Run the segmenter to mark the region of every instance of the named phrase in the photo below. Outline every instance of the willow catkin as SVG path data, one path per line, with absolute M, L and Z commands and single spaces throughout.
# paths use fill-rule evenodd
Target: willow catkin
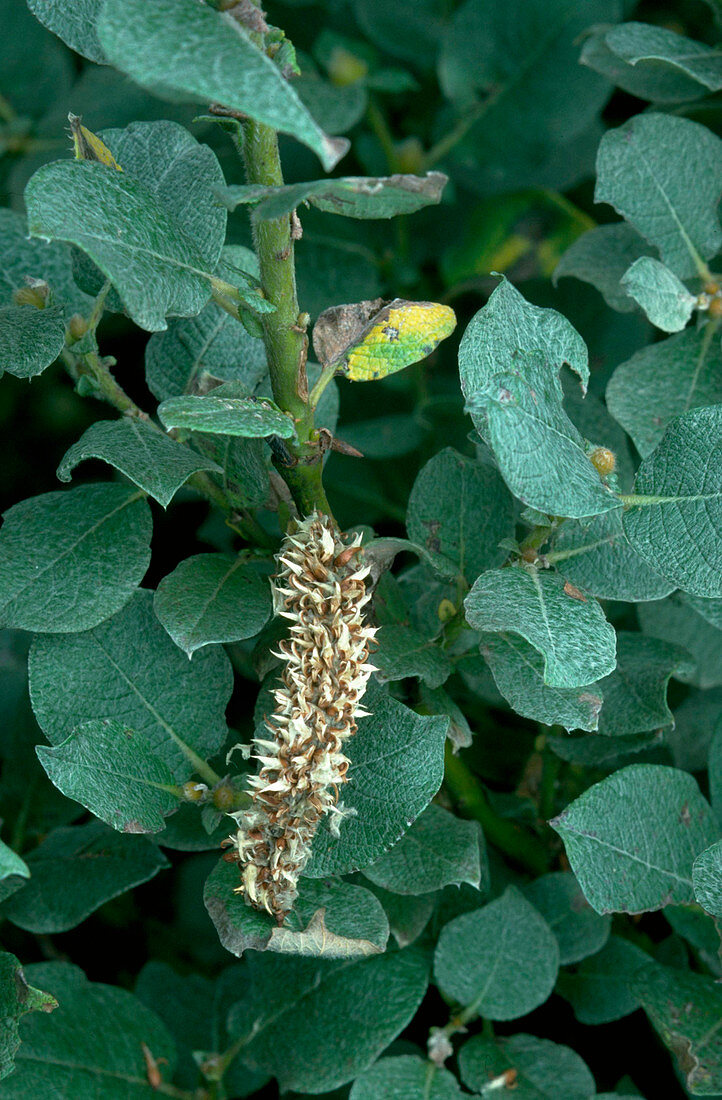
M 296 525 L 294 532 L 285 539 L 278 557 L 280 569 L 274 583 L 274 605 L 278 613 L 290 621 L 290 637 L 280 643 L 278 655 L 286 662 L 280 685 L 274 692 L 275 710 L 265 720 L 266 736 L 253 739 L 253 757 L 260 762 L 260 772 L 249 780 L 253 805 L 234 815 L 239 826 L 226 856 L 240 863 L 241 883 L 237 889 L 253 907 L 264 908 L 281 921 L 295 901 L 299 876 L 310 855 L 311 842 L 323 815 L 334 814 L 338 823 L 345 812 L 338 798 L 349 764 L 342 746 L 356 732 L 356 719 L 367 713 L 358 706 L 374 666 L 368 663 L 369 647 L 376 630 L 364 624 L 362 610 L 370 598 L 364 583 L 370 569 L 361 564 L 360 534 L 348 545 L 333 522 L 316 512 Z

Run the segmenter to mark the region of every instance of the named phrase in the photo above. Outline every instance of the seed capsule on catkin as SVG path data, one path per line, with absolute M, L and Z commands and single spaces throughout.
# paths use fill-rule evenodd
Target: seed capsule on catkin
M 230 852 L 240 865 L 241 882 L 237 889 L 251 906 L 268 911 L 281 921 L 294 904 L 299 876 L 310 855 L 312 839 L 323 816 L 331 814 L 335 832 L 344 814 L 338 790 L 346 781 L 349 762 L 343 751 L 345 742 L 356 732 L 356 719 L 367 713 L 358 706 L 374 667 L 368 660 L 375 629 L 365 624 L 362 612 L 370 597 L 364 584 L 370 569 L 362 564 L 361 535 L 348 544 L 332 520 L 315 512 L 297 523 L 294 531 L 285 538 L 277 559 L 280 567 L 274 582 L 274 610 L 290 622 L 290 636 L 281 642 L 277 654 L 285 663 L 280 686 L 274 691 L 275 709 L 265 720 L 264 736 L 255 739 L 251 751 L 261 768 L 249 781 L 253 805 L 234 814 L 239 830 L 230 839 Z

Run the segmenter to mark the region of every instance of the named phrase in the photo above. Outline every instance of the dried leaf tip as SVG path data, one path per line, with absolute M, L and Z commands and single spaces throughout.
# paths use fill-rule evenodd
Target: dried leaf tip
M 262 767 L 250 781 L 252 807 L 234 814 L 239 830 L 230 840 L 231 850 L 241 869 L 241 884 L 237 889 L 251 906 L 268 911 L 281 921 L 294 904 L 299 876 L 310 855 L 312 839 L 323 816 L 333 814 L 336 828 L 344 811 L 338 797 L 350 763 L 342 750 L 345 742 L 356 732 L 356 718 L 366 713 L 358 708 L 374 666 L 367 661 L 375 630 L 364 623 L 362 612 L 370 597 L 364 584 L 370 568 L 364 565 L 360 534 L 348 543 L 330 518 L 316 512 L 298 523 L 284 541 L 277 558 L 280 568 L 274 582 L 274 608 L 290 622 L 290 636 L 279 644 L 279 655 L 285 663 L 273 713 L 266 721 L 263 736 L 254 741 L 253 754 Z

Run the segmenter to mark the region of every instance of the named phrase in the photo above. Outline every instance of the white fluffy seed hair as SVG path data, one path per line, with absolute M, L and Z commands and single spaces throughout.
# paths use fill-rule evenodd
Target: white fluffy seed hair
M 349 762 L 343 751 L 344 743 L 356 732 L 356 719 L 367 714 L 358 706 L 374 668 L 368 661 L 369 648 L 376 631 L 364 623 L 362 610 L 370 598 L 364 583 L 370 569 L 362 564 L 361 535 L 347 543 L 331 519 L 315 512 L 297 523 L 293 532 L 285 538 L 277 559 L 280 568 L 274 582 L 274 608 L 290 622 L 290 637 L 279 644 L 279 655 L 285 663 L 280 685 L 274 692 L 275 710 L 265 720 L 265 736 L 254 738 L 252 755 L 260 764 L 258 773 L 249 780 L 253 805 L 234 814 L 239 830 L 225 843 L 230 846 L 225 858 L 239 862 L 242 882 L 237 889 L 253 907 L 266 910 L 281 922 L 295 901 L 299 876 L 310 855 L 311 842 L 322 817 L 332 813 L 337 827 L 345 811 L 338 801 L 339 787 L 345 782 Z

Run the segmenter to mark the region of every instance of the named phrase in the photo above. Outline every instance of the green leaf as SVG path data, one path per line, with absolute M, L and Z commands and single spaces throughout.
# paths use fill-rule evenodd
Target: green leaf
M 26 1013 L 36 1011 L 51 1012 L 59 1006 L 54 997 L 28 985 L 23 969 L 14 955 L 0 950 L 0 1018 L 3 1024 L 0 1040 L 0 1081 L 13 1073 L 15 1066 L 15 1056 L 21 1043 L 19 1032 L 19 1021 Z M 4 1087 L 0 1084 L 0 1091 L 4 1091 Z
M 619 5 L 612 0 L 583 0 L 572 4 L 565 0 L 517 0 L 499 6 L 488 0 L 468 0 L 456 10 L 443 37 L 438 76 L 445 95 L 454 101 L 470 128 L 465 141 L 455 152 L 457 161 L 464 165 L 473 156 L 479 163 L 478 173 L 485 190 L 512 190 L 527 165 L 527 185 L 545 183 L 539 177 L 539 166 L 563 145 L 583 134 L 592 124 L 609 96 L 608 82 L 578 65 L 579 38 L 591 24 L 616 22 L 620 15 Z M 399 27 L 396 34 L 403 35 L 406 28 Z
M 495 632 L 510 632 L 520 635 L 542 654 L 544 661 L 544 684 L 554 687 L 573 688 L 593 683 L 615 668 L 615 634 L 596 601 L 569 589 L 560 578 L 552 574 L 522 567 L 485 572 L 475 583 L 465 602 L 467 621 L 475 630 Z
M 706 911 L 717 917 L 722 917 L 722 841 L 717 841 L 698 856 L 693 865 L 693 879 L 695 899 Z
M 82 723 L 65 741 L 54 747 L 37 745 L 36 753 L 50 779 L 62 793 L 80 803 L 111 827 L 124 833 L 157 833 L 165 827 L 164 816 L 177 807 L 177 800 L 171 792 L 163 788 L 173 785 L 174 779 L 170 769 L 152 750 L 146 738 L 111 718 Z
M 434 957 L 434 978 L 443 995 L 490 1020 L 510 1020 L 524 1015 L 545 1002 L 553 989 L 559 967 L 559 952 L 557 942 L 546 921 L 515 887 L 509 886 L 501 897 L 480 909 L 459 916 L 445 926 L 439 938 Z
M 379 679 L 383 682 L 402 679 L 406 677 L 417 677 L 431 688 L 438 688 L 446 681 L 453 671 L 453 664 L 440 645 L 411 628 L 402 624 L 390 624 L 384 626 L 378 636 L 379 648 L 375 650 L 373 658 L 379 672 Z
M 130 316 L 142 328 L 152 331 L 166 328 L 166 315 L 190 316 L 199 312 L 210 298 L 212 277 L 223 242 L 224 229 L 205 237 L 193 237 L 194 219 L 186 226 L 178 218 L 175 210 L 165 205 L 161 196 L 127 171 L 120 172 L 95 162 L 69 160 L 49 164 L 38 170 L 30 180 L 25 193 L 31 235 L 76 244 L 112 282 Z M 184 187 L 187 170 L 186 166 L 175 178 L 175 186 Z M 113 224 L 124 228 L 120 236 L 111 231 Z
M 718 975 L 720 970 L 720 935 L 716 920 L 699 906 L 680 905 L 666 907 L 664 914 L 666 920 L 677 935 L 685 939 L 699 954 L 700 959 L 709 970 Z M 659 961 L 664 961 L 658 949 L 656 956 Z M 693 877 L 696 885 L 696 875 L 693 868 Z
M 666 332 L 676 332 L 684 328 L 697 304 L 697 298 L 690 293 L 678 277 L 663 264 L 654 258 L 645 256 L 635 260 L 622 278 L 621 284 L 632 299 L 639 304 L 652 324 Z
M 535 306 L 527 302 L 509 281 L 502 277 L 485 306 L 474 315 L 463 335 L 459 350 L 459 363 L 462 391 L 470 404 L 477 393 L 483 393 L 496 376 L 511 369 L 519 354 L 543 353 L 550 365 L 558 369 L 566 362 L 577 375 L 585 391 L 589 378 L 588 355 L 584 341 L 567 319 L 555 310 Z
M 609 411 L 629 434 L 643 458 L 648 457 L 662 439 L 672 418 L 698 407 L 722 404 L 722 351 L 709 326 L 689 329 L 668 339 L 643 348 L 616 369 L 607 387 L 606 395 Z
M 631 983 L 636 972 L 651 965 L 650 956 L 629 941 L 613 935 L 598 953 L 584 960 L 573 972 L 561 971 L 555 990 L 570 1003 L 578 1021 L 583 1024 L 594 1025 L 612 1022 L 630 1014 L 639 1007 L 639 998 L 632 992 Z
M 382 219 L 415 212 L 423 207 L 439 203 L 448 177 L 438 172 L 429 172 L 424 176 L 397 174 L 386 177 L 346 177 L 320 180 L 277 187 L 238 185 L 224 188 L 218 197 L 231 211 L 241 204 L 254 204 L 253 217 L 259 220 L 272 220 L 281 218 L 305 202 L 325 212 L 360 219 Z
M 418 895 L 441 889 L 449 884 L 460 885 L 465 882 L 483 891 L 488 887 L 488 868 L 483 834 L 477 822 L 459 819 L 438 805 L 431 804 L 398 842 L 376 862 L 364 870 L 364 875 L 378 886 L 400 895 Z
M 722 600 L 712 600 L 676 592 L 664 600 L 651 602 L 637 609 L 638 616 L 643 633 L 685 648 L 689 659 L 674 671 L 675 678 L 703 689 L 722 685 Z
M 103 129 L 100 134 L 126 175 L 131 175 L 140 182 L 163 207 L 183 233 L 194 243 L 210 269 L 227 255 L 223 247 L 226 231 L 227 213 L 217 205 L 216 189 L 224 185 L 224 176 L 216 155 L 208 145 L 198 142 L 186 128 L 172 121 L 160 120 L 148 122 L 134 122 L 123 129 Z M 226 272 L 218 270 L 225 277 Z
M 99 983 L 89 983 L 80 969 L 70 963 L 33 964 L 25 969 L 28 979 L 48 989 L 60 1006 L 48 1018 L 33 1015 L 20 1022 L 20 1036 L 22 1041 L 17 1060 L 17 1071 L 7 1083 L 0 1085 L 0 1100 L 35 1100 L 39 1096 L 72 1096 L 74 1100 L 88 1100 L 101 1096 L 106 1100 L 151 1100 L 158 1093 L 148 1080 L 148 1069 L 143 1050 L 144 1044 L 163 1068 L 164 1075 L 171 1078 L 176 1064 L 175 1044 L 158 1017 L 126 990 Z
M 98 22 L 98 37 L 109 62 L 141 84 L 172 98 L 183 98 L 206 103 L 220 102 L 259 122 L 291 135 L 317 153 L 326 170 L 330 170 L 348 149 L 346 140 L 329 138 L 318 126 L 276 64 L 259 48 L 253 44 L 240 23 L 231 16 L 201 7 L 193 0 L 157 0 L 150 6 L 143 0 L 106 0 Z
M 555 515 L 578 517 L 599 514 L 617 506 L 617 502 L 588 459 L 583 439 L 562 407 L 563 392 L 558 370 L 567 362 L 585 386 L 589 376 L 586 346 L 569 322 L 555 311 L 529 305 L 505 279 L 494 291 L 486 306 L 475 315 L 462 338 L 459 353 L 460 382 L 475 426 L 493 449 L 502 475 L 513 494 L 535 509 Z
M 64 346 L 65 338 L 65 327 L 63 312 L 60 308 L 49 308 L 40 310 L 29 305 L 0 308 L 0 372 L 5 371 L 22 378 L 31 378 L 39 374 L 59 356 Z
M 684 36 L 671 29 L 646 23 L 630 22 L 610 28 L 593 29 L 583 46 L 581 62 L 610 78 L 619 86 L 637 97 L 660 103 L 681 103 L 722 88 L 722 64 L 719 50 Z
M 722 711 L 722 687 L 701 691 L 691 690 L 684 701 L 674 712 L 675 724 L 674 728 L 666 733 L 665 742 L 672 755 L 675 766 L 688 771 L 703 771 L 706 765 L 715 726 Z
M 703 597 L 722 597 L 722 405 L 693 410 L 671 421 L 659 446 L 639 467 L 629 508 L 623 519 L 625 534 L 634 548 L 653 568 L 685 591 Z
M 370 711 L 370 716 L 360 719 L 357 732 L 344 749 L 350 760 L 348 783 L 341 793 L 344 808 L 358 811 L 346 816 L 341 825 L 340 838 L 333 836 L 327 823 L 322 823 L 314 839 L 311 859 L 304 872 L 308 877 L 321 878 L 331 874 L 345 874 L 368 866 L 398 841 L 438 791 L 443 778 L 443 752 L 450 719 L 440 716 L 424 717 L 404 706 L 372 681 L 364 698 L 363 706 Z
M 485 408 L 487 417 L 487 437 L 498 463 L 500 471 L 511 492 L 529 506 L 548 514 L 577 518 L 599 514 L 617 508 L 618 502 L 590 461 L 584 441 L 561 405 L 561 389 L 556 371 L 549 372 L 548 361 L 541 352 L 529 357 L 521 353 L 510 373 L 497 375 L 485 394 L 476 394 L 468 407 L 480 431 L 479 411 Z
M 5 512 L 0 537 L 0 615 L 3 625 L 34 631 L 57 633 L 89 629 L 115 613 L 126 603 L 143 578 L 150 560 L 151 513 L 142 493 L 126 485 L 96 484 L 34 497 L 17 504 Z
M 540 877 L 523 889 L 524 895 L 544 917 L 558 941 L 560 966 L 570 965 L 598 952 L 608 940 L 611 927 L 611 917 L 598 914 L 589 906 L 573 874 L 569 872 L 554 872 Z
M 112 718 L 147 738 L 153 752 L 170 767 L 178 782 L 186 780 L 195 769 L 180 746 L 187 743 L 196 754 L 205 758 L 218 751 L 228 734 L 223 714 L 232 690 L 232 672 L 229 660 L 221 648 L 206 649 L 190 663 L 154 617 L 151 592 L 140 590 L 120 613 L 89 632 L 59 637 L 45 636 L 35 639 L 30 656 L 31 699 L 37 720 L 53 745 L 62 743 L 81 721 Z
M 429 894 L 414 896 L 404 896 L 389 892 L 370 883 L 369 888 L 381 902 L 389 922 L 390 931 L 399 947 L 403 948 L 416 941 L 427 926 L 434 911 L 436 903 L 436 894 Z
M 21 928 L 37 934 L 53 934 L 73 929 L 104 903 L 147 881 L 170 865 L 156 846 L 146 837 L 119 835 L 98 821 L 56 829 L 26 857 L 31 873 L 30 881 L 1 905 L 3 915 Z
M 670 678 L 689 665 L 688 653 L 680 646 L 636 633 L 618 632 L 617 637 L 617 667 L 599 683 L 604 699 L 598 727 L 600 734 L 613 737 L 624 736 L 671 726 L 674 719 L 667 703 L 667 688 Z
M 491 671 L 497 687 L 516 713 L 547 725 L 560 725 L 569 731 L 577 729 L 596 730 L 603 698 L 598 684 L 569 688 L 551 686 L 544 682 L 545 661 L 542 653 L 516 634 L 500 632 L 482 634 L 480 640 L 481 652 Z
M 563 839 L 569 861 L 587 899 L 599 913 L 614 912 L 638 913 L 658 909 L 671 902 L 693 901 L 692 865 L 698 853 L 718 838 L 718 829 L 711 810 L 692 776 L 678 769 L 657 765 L 629 765 L 589 788 L 550 823 Z
M 251 1067 L 277 1076 L 281 1089 L 325 1092 L 349 1081 L 369 1066 L 412 1019 L 428 986 L 428 962 L 425 954 L 412 947 L 369 958 L 341 961 L 280 957 L 270 952 L 248 955 L 244 998 L 230 1011 L 229 1028 L 233 1036 L 246 1040 L 242 1048 L 242 1061 Z M 363 1008 L 373 1004 L 372 1013 Z
M 515 1100 L 578 1100 L 595 1095 L 595 1082 L 585 1063 L 570 1047 L 521 1033 L 506 1038 L 492 1039 L 479 1035 L 467 1041 L 459 1051 L 459 1067 L 462 1080 L 467 1087 L 482 1095 L 489 1094 L 489 1085 L 511 1069 L 515 1072 L 513 1086 Z M 508 1091 L 502 1083 L 501 1091 Z
M 267 375 L 266 357 L 263 342 L 249 335 L 238 322 L 214 303 L 209 303 L 196 317 L 171 320 L 166 331 L 152 335 L 146 347 L 145 357 L 146 381 L 151 392 L 161 401 L 190 392 L 199 387 L 203 387 L 208 377 L 225 381 L 241 382 L 251 394 Z
M 650 567 L 629 544 L 623 530 L 621 508 L 587 520 L 567 521 L 556 530 L 552 551 L 544 555 L 564 578 L 583 591 L 599 598 L 639 603 L 659 599 L 674 590 L 674 583 L 663 578 Z
M 29 8 L 41 23 L 65 42 L 72 49 L 92 61 L 102 64 L 107 60 L 97 37 L 96 24 L 103 0 L 73 0 L 72 5 L 67 5 L 61 0 L 28 0 Z
M 402 1097 L 413 1100 L 463 1100 L 464 1096 L 456 1080 L 449 1070 L 414 1055 L 404 1055 L 395 1057 L 385 1057 L 355 1079 L 348 1100 L 398 1100 Z
M 589 230 L 576 240 L 564 253 L 553 274 L 554 285 L 563 277 L 574 277 L 595 286 L 610 307 L 621 312 L 634 312 L 634 303 L 621 285 L 622 276 L 639 257 L 650 254 L 651 250 L 643 238 L 625 222 L 598 226 Z
M 706 976 L 681 969 L 658 966 L 645 970 L 634 977 L 633 988 L 656 1031 L 674 1055 L 684 1083 L 693 1095 L 718 1095 L 722 1086 L 722 1039 L 719 1024 L 722 1013 L 722 991 L 718 983 Z
M 0 840 L 0 880 L 13 876 L 20 876 L 27 878 L 31 875 L 24 860 L 6 844 Z
M 276 434 L 282 438 L 292 438 L 296 435 L 292 418 L 269 399 L 252 396 L 237 396 L 238 383 L 230 382 L 224 384 L 205 396 L 190 396 L 170 397 L 159 406 L 158 415 L 167 429 L 180 428 L 188 430 L 251 438 L 261 438 Z
M 635 227 L 650 243 L 659 249 L 662 260 L 680 279 L 701 274 L 701 262 L 715 255 L 722 247 L 722 232 L 717 215 L 722 169 L 722 141 L 705 127 L 688 119 L 650 113 L 635 116 L 621 127 L 607 132 L 599 145 L 595 201 L 609 203 Z
M 54 302 L 65 306 L 68 312 L 86 311 L 91 304 L 91 299 L 80 291 L 73 281 L 70 249 L 62 243 L 28 239 L 25 219 L 9 209 L 0 209 L 0 249 L 3 255 L 3 265 L 0 271 L 0 302 L 4 305 L 11 305 L 13 292 L 27 288 L 27 278 L 36 279 L 47 283 L 52 293 Z
M 226 643 L 250 638 L 259 632 L 271 616 L 271 594 L 267 580 L 244 561 L 243 557 L 232 554 L 202 554 L 187 559 L 160 582 L 154 600 L 154 609 L 158 618 L 175 642 L 191 657 L 195 651 L 211 643 Z
M 469 459 L 450 448 L 445 448 L 427 462 L 418 475 L 409 498 L 406 521 L 409 538 L 430 551 L 441 554 L 458 565 L 461 575 L 472 583 L 483 570 L 502 565 L 506 552 L 498 546 L 501 541 L 513 535 L 513 501 L 497 471 L 493 467 Z M 445 507 L 438 508 L 442 499 Z
M 203 900 L 224 947 L 234 955 L 241 956 L 246 949 L 329 958 L 349 958 L 383 953 L 389 934 L 389 926 L 382 905 L 369 890 L 334 879 L 319 881 L 303 881 L 292 912 L 288 914 L 281 928 L 270 914 L 251 908 L 236 891 L 240 880 L 237 866 L 220 860 L 206 881 Z
M 176 442 L 144 421 L 124 417 L 114 421 L 99 421 L 90 426 L 78 442 L 69 448 L 58 467 L 57 475 L 61 481 L 70 482 L 73 469 L 87 458 L 98 458 L 112 465 L 166 508 L 176 492 L 194 474 L 201 470 L 221 471 L 212 460 L 202 458 L 185 446 Z

